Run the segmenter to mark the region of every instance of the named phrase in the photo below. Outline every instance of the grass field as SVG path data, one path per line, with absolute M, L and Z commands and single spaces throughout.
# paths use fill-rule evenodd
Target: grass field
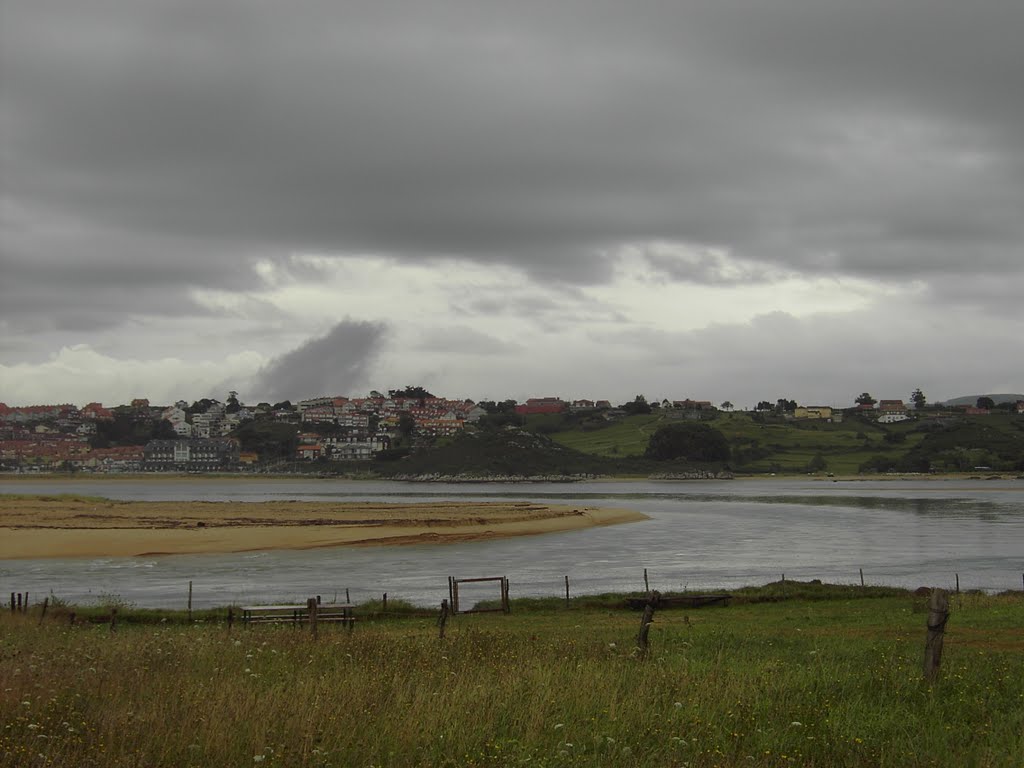
M 916 420 L 886 425 L 853 417 L 837 424 L 820 421 L 787 421 L 771 416 L 759 420 L 746 413 L 719 412 L 708 424 L 724 434 L 732 452 L 730 466 L 740 472 L 761 473 L 804 473 L 817 461 L 819 470 L 840 474 L 857 474 L 864 463 L 880 458 L 896 462 L 923 444 L 928 434 Z M 542 427 L 554 441 L 583 453 L 618 459 L 642 456 L 651 435 L 660 427 L 681 419 L 678 413 L 656 411 L 650 415 L 630 416 L 602 425 L 596 421 L 577 424 L 551 416 L 530 425 Z M 987 449 L 1006 449 L 1010 467 L 1015 451 L 1019 457 L 1024 420 L 1003 415 L 954 419 L 955 427 L 949 430 L 949 448 L 964 446 L 976 451 L 982 463 L 999 461 Z M 953 467 L 942 464 L 943 472 L 970 467 Z
M 1024 594 L 953 596 L 940 679 L 930 686 L 921 679 L 925 615 L 910 594 L 842 589 L 829 593 L 792 587 L 789 599 L 777 601 L 778 591 L 748 591 L 747 599 L 725 608 L 662 611 L 654 618 L 649 656 L 641 660 L 633 649 L 640 616 L 599 598 L 512 605 L 513 613 L 453 617 L 442 641 L 432 617 L 368 619 L 353 630 L 272 628 L 228 628 L 205 613 L 203 623 L 184 624 L 180 615 L 145 614 L 145 624 L 69 626 L 65 616 L 0 615 L 0 764 L 6 766 L 584 766 L 1021 766 L 1024 748 Z

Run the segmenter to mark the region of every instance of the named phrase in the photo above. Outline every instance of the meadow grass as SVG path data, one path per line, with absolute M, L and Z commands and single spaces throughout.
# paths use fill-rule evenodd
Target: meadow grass
M 318 634 L 288 627 L 227 628 L 222 622 L 146 624 L 126 622 L 113 634 L 104 624 L 69 626 L 64 616 L 0 614 L 0 766 L 570 766 L 1022 766 L 1024 746 L 1024 593 L 954 595 L 940 677 L 931 686 L 921 679 L 925 615 L 910 593 L 832 592 L 813 584 L 805 597 L 768 602 L 739 600 L 729 607 L 657 613 L 646 659 L 634 652 L 640 614 L 620 609 L 620 599 L 537 605 L 514 602 L 512 615 L 481 614 L 452 617 L 442 641 L 432 617 L 392 617 L 361 621 L 354 631 L 322 626 Z

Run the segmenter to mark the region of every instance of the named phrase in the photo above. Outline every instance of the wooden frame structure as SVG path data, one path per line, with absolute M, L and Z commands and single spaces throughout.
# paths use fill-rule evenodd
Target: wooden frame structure
M 457 579 L 450 575 L 448 579 L 449 587 L 449 602 L 451 613 L 455 614 L 464 613 L 501 612 L 505 614 L 510 614 L 509 593 L 509 582 L 507 576 L 493 577 L 483 577 L 463 579 Z M 464 610 L 460 609 L 459 592 L 459 585 L 469 583 L 480 583 L 483 582 L 499 582 L 501 608 L 483 609 L 470 609 Z

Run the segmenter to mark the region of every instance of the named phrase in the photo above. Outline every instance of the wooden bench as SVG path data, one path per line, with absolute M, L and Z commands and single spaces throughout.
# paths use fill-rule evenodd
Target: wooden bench
M 263 624 L 307 624 L 310 620 L 310 608 L 308 604 L 284 604 L 278 605 L 245 606 L 241 608 L 243 625 Z M 351 629 L 355 621 L 354 612 L 355 605 L 350 604 L 321 604 L 316 606 L 316 617 L 317 623 L 325 622 L 345 624 Z

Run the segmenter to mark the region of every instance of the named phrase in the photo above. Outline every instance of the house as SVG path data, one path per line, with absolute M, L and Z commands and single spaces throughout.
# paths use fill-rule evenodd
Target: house
M 323 447 L 318 443 L 313 444 L 302 444 L 296 447 L 296 458 L 300 460 L 312 461 L 320 458 L 323 454 Z
M 902 400 L 880 400 L 878 404 L 878 423 L 895 423 L 904 421 L 909 419 L 908 411 L 907 407 Z
M 797 406 L 794 412 L 794 420 L 816 420 L 833 421 L 833 409 L 828 406 Z
M 515 409 L 516 413 L 521 415 L 552 414 L 562 413 L 566 411 L 568 407 L 567 403 L 557 397 L 544 397 L 540 398 L 531 398 L 527 400 L 525 404 L 517 405 Z
M 698 411 L 709 410 L 715 410 L 711 401 L 696 401 L 688 398 L 684 400 L 663 401 L 662 406 L 664 408 Z
M 236 440 L 228 438 L 194 438 L 192 439 L 173 439 L 153 440 L 146 444 L 143 454 L 143 469 L 150 471 L 186 471 L 190 472 L 228 470 L 236 467 L 239 460 L 239 446 Z

